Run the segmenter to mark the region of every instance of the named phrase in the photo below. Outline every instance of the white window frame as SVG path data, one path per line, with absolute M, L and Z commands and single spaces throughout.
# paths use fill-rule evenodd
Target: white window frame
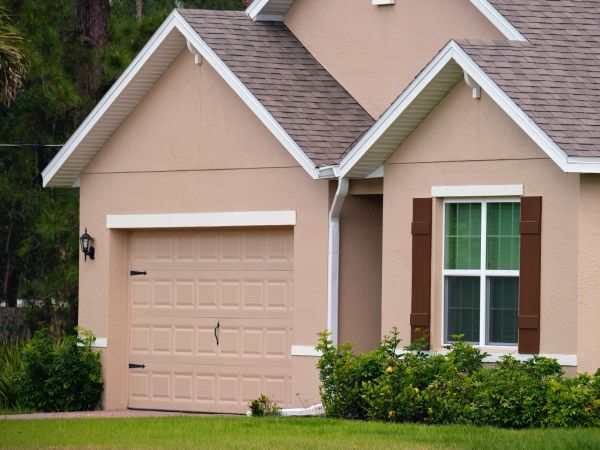
M 453 342 L 446 339 L 447 329 L 446 276 L 480 276 L 480 310 L 479 333 L 479 343 L 474 343 L 477 347 L 498 348 L 514 351 L 518 350 L 518 344 L 507 344 L 488 342 L 487 336 L 489 315 L 487 293 L 487 277 L 515 277 L 520 278 L 520 270 L 490 270 L 486 269 L 487 243 L 487 203 L 521 203 L 520 197 L 480 197 L 466 198 L 447 198 L 443 200 L 442 229 L 442 310 L 441 318 L 442 322 L 442 332 L 441 341 L 442 347 Z M 446 235 L 446 205 L 457 203 L 478 203 L 482 204 L 481 233 L 481 246 L 480 269 L 476 270 L 445 269 Z

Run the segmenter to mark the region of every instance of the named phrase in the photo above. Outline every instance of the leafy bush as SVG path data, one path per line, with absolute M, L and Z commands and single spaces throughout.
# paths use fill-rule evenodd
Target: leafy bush
M 248 406 L 253 417 L 258 417 L 279 416 L 281 413 L 281 408 L 277 405 L 265 394 L 261 394 L 257 399 L 252 400 L 248 402 Z
M 4 341 L 0 343 L 0 409 L 5 410 L 20 410 L 21 408 L 17 400 L 16 384 L 14 381 L 17 375 L 23 371 L 23 362 L 21 356 L 21 352 L 23 343 L 19 341 Z
M 20 352 L 22 366 L 9 381 L 15 394 L 16 403 L 25 408 L 37 411 L 78 411 L 93 410 L 99 405 L 103 390 L 103 383 L 99 355 L 91 350 L 91 344 L 94 340 L 93 336 L 87 334 L 82 337 L 69 336 L 55 341 L 46 331 L 40 331 L 25 343 Z
M 562 368 L 555 359 L 534 357 L 526 361 L 519 361 L 510 356 L 503 357 L 493 368 L 483 368 L 483 361 L 487 355 L 477 348 L 459 341 L 447 347 L 448 353 L 430 355 L 422 351 L 397 352 L 398 334 L 396 330 L 383 340 L 379 348 L 368 354 L 354 354 L 350 345 L 333 346 L 327 333 L 321 334 L 318 348 L 323 354 L 318 364 L 322 384 L 320 393 L 327 416 L 355 419 L 370 419 L 398 422 L 420 422 L 440 424 L 465 424 L 486 425 L 509 428 L 595 426 L 600 426 L 600 370 L 593 376 L 582 374 L 573 379 L 565 378 Z
M 321 385 L 320 389 L 323 406 L 329 416 L 356 419 L 366 419 L 368 415 L 368 404 L 363 391 L 363 385 L 368 382 L 377 378 L 387 366 L 387 361 L 394 357 L 396 348 L 399 342 L 398 334 L 395 329 L 390 336 L 385 338 L 379 349 L 367 354 L 354 355 L 351 344 L 343 344 L 336 348 L 329 337 L 329 332 L 321 333 L 319 343 L 316 347 L 322 354 L 317 365 L 319 369 Z

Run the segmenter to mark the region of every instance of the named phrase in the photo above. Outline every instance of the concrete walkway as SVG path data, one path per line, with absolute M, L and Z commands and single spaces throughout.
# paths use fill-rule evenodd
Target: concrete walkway
M 4 415 L 0 415 L 0 420 L 20 420 L 43 419 L 60 419 L 83 418 L 125 418 L 148 417 L 179 416 L 189 414 L 182 412 L 169 412 L 157 411 L 135 410 L 117 410 L 115 411 L 97 411 L 75 412 L 43 413 Z

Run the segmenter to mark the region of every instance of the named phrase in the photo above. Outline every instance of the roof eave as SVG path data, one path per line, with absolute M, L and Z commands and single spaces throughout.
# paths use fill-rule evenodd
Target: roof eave
M 584 159 L 569 157 L 472 59 L 455 41 L 450 41 L 436 56 L 388 109 L 349 151 L 340 163 L 340 176 L 364 177 L 386 161 L 450 90 L 459 79 L 461 74 L 467 73 L 521 129 L 565 172 L 592 173 L 600 173 L 600 157 L 588 157 Z M 439 75 L 452 64 L 457 65 L 461 73 L 455 74 L 456 79 L 454 83 L 450 80 L 440 92 L 426 92 Z M 434 95 L 433 101 L 424 102 L 420 114 L 420 120 L 415 121 L 415 115 L 410 115 L 410 109 L 416 101 L 428 94 Z
M 187 43 L 193 47 L 219 74 L 286 149 L 314 180 L 318 178 L 318 170 L 313 162 L 260 102 L 194 30 L 176 9 L 168 17 L 145 46 L 48 165 L 42 173 L 44 187 L 71 187 L 85 167 L 166 69 Z M 149 79 L 140 90 L 135 89 L 136 95 L 125 108 L 111 110 L 125 90 L 132 83 L 145 65 L 156 53 L 166 39 L 175 31 L 182 35 L 176 50 L 167 56 L 154 79 Z M 111 125 L 102 135 L 95 137 L 91 135 L 100 120 L 107 116 Z M 75 155 L 85 138 L 90 138 L 90 149 L 86 153 Z M 113 114 L 112 118 L 106 115 Z M 68 166 L 69 161 L 73 167 Z

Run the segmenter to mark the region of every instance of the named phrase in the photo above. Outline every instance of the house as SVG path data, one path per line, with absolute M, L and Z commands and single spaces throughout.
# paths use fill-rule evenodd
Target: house
M 600 278 L 596 272 L 600 264 L 600 71 L 600 2 L 516 0 L 254 0 L 244 12 L 175 10 L 43 172 L 44 186 L 80 188 L 81 225 L 94 239 L 95 259 L 80 257 L 80 325 L 93 331 L 102 354 L 106 385 L 105 407 L 244 413 L 247 401 L 265 392 L 286 408 L 318 403 L 317 333 L 329 329 L 335 342 L 354 342 L 358 350 L 370 350 L 396 325 L 405 344 L 424 336 L 433 352 L 460 336 L 488 351 L 490 362 L 505 354 L 553 356 L 570 371 L 595 371 L 600 365 Z

